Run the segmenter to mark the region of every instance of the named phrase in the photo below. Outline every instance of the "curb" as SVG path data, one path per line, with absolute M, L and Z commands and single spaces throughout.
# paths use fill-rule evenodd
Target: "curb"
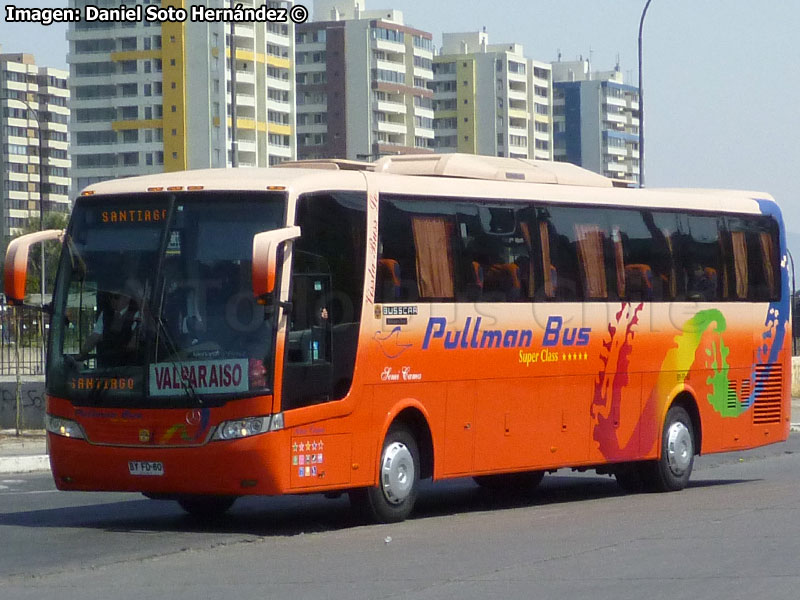
M 17 474 L 48 471 L 50 470 L 49 456 L 45 455 L 35 455 L 33 456 L 13 456 L 0 458 L 0 474 L 6 475 L 9 474 Z

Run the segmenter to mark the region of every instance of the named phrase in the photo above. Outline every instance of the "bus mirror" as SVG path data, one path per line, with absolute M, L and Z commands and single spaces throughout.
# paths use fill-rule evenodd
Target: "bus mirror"
M 282 243 L 297 238 L 302 234 L 299 227 L 293 226 L 275 230 L 267 231 L 256 234 L 253 239 L 252 282 L 253 292 L 256 298 L 261 298 L 270 294 L 274 291 L 278 266 L 278 251 Z
M 4 290 L 8 303 L 14 305 L 20 305 L 24 302 L 27 277 L 29 251 L 32 245 L 51 240 L 63 240 L 64 230 L 44 230 L 19 237 L 10 242 L 6 253 L 4 269 Z

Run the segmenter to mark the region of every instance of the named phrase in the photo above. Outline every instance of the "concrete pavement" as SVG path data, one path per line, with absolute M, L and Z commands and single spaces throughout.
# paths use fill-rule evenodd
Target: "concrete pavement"
M 20 436 L 16 436 L 15 430 L 0 430 L 0 475 L 42 471 L 49 470 L 49 462 L 46 446 L 46 437 L 44 431 L 27 431 L 21 432 Z M 800 432 L 800 397 L 792 399 L 792 432 Z
M 17 437 L 14 430 L 0 430 L 0 475 L 49 470 L 49 460 L 47 454 L 45 431 L 24 431 Z

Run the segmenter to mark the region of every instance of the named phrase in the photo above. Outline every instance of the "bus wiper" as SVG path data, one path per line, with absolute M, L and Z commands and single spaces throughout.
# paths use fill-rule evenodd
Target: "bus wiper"
M 193 405 L 203 406 L 203 399 L 199 396 L 189 380 L 183 374 L 183 370 L 173 358 L 178 355 L 178 349 L 160 313 L 154 313 L 148 301 L 143 303 L 143 310 L 148 313 L 157 326 L 157 333 L 154 351 L 157 356 L 158 350 L 158 335 L 163 339 L 169 355 L 168 361 L 173 368 L 173 372 L 178 371 L 181 387 L 184 392 Z M 163 305 L 163 301 L 159 304 Z
M 182 367 L 172 358 L 178 355 L 178 349 L 167 328 L 160 314 L 154 318 L 158 328 L 159 334 L 162 336 L 170 356 L 168 360 L 173 368 L 173 372 L 178 371 L 180 383 L 183 390 L 193 405 L 203 406 L 203 401 L 192 385 L 190 380 L 184 376 Z M 157 343 L 156 345 L 156 353 L 157 351 Z
M 79 280 L 84 281 L 87 271 L 87 267 L 78 249 L 75 245 L 70 235 L 65 235 L 65 244 L 68 250 L 72 272 L 78 272 L 80 275 Z

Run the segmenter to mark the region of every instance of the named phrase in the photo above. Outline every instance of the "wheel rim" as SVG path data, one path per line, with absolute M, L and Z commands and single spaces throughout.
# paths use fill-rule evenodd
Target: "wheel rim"
M 667 442 L 667 455 L 670 469 L 674 474 L 679 476 L 685 473 L 689 468 L 691 464 L 693 456 L 693 442 L 691 432 L 686 425 L 681 422 L 675 422 L 670 427 L 668 431 Z
M 407 446 L 400 442 L 392 442 L 384 451 L 381 470 L 381 482 L 383 493 L 388 502 L 395 504 L 400 504 L 409 496 L 412 490 L 415 478 L 415 469 L 413 457 Z

